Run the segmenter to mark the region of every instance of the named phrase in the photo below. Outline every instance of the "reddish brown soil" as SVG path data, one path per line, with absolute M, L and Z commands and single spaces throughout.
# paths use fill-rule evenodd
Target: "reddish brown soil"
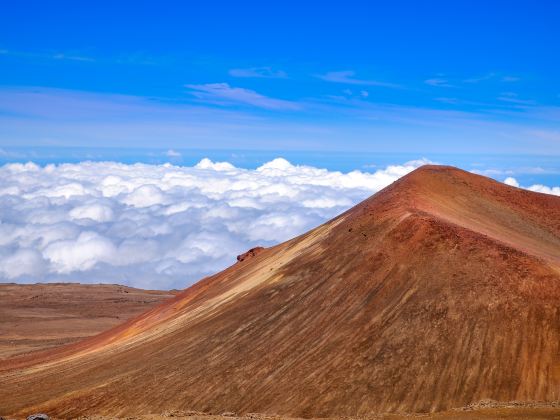
M 89 336 L 95 335 L 119 324 L 132 317 L 144 312 L 164 300 L 173 297 L 175 293 L 144 290 L 115 285 L 86 285 L 65 283 L 67 284 L 36 284 L 30 285 L 0 284 L 0 359 L 72 343 Z
M 560 399 L 560 197 L 528 192 L 450 167 L 424 166 L 335 219 L 295 239 L 264 251 L 214 276 L 206 278 L 168 302 L 108 332 L 64 348 L 0 363 L 0 412 L 22 415 L 41 410 L 64 417 L 82 414 L 121 416 L 191 409 L 212 413 L 272 413 L 295 417 L 371 416 L 386 412 L 445 412 L 435 416 L 442 419 L 450 409 L 485 400 L 551 403 Z

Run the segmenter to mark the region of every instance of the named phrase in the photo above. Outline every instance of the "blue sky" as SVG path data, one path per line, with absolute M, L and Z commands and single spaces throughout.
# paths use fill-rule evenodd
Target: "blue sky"
M 558 53 L 560 4 L 555 1 L 489 1 L 297 2 L 136 1 L 132 2 L 21 1 L 4 4 L 0 19 L 0 146 L 5 160 L 17 159 L 18 153 L 35 148 L 117 148 L 121 150 L 153 149 L 240 150 L 291 153 L 329 152 L 460 156 L 471 154 L 560 156 L 560 57 Z
M 43 1 L 4 1 L 0 13 L 0 233 L 0 281 L 55 281 L 108 282 L 152 288 L 182 287 L 235 261 L 234 256 L 256 245 L 272 245 L 321 224 L 421 165 L 428 162 L 450 164 L 529 190 L 560 195 L 560 2 L 556 1 L 297 1 Z

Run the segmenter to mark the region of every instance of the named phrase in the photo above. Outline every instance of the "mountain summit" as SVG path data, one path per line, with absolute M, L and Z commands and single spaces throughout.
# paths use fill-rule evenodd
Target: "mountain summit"
M 296 238 L 243 259 L 222 272 L 204 279 L 172 299 L 123 325 L 69 347 L 0 362 L 0 411 L 15 415 L 43 411 L 64 417 L 82 414 L 129 415 L 188 409 L 219 413 L 226 411 L 273 413 L 292 416 L 350 416 L 392 411 L 421 412 L 461 407 L 487 398 L 499 401 L 556 401 L 560 399 L 560 197 L 526 191 L 451 167 L 423 166 L 336 218 Z

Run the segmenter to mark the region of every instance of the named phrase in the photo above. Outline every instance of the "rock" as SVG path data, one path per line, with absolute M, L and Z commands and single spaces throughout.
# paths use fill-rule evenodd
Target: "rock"
M 50 418 L 48 415 L 41 413 L 37 414 L 34 414 L 27 417 L 27 420 L 49 420 Z
M 250 249 L 246 252 L 242 254 L 237 256 L 237 261 L 240 262 L 253 257 L 257 255 L 259 253 L 265 249 L 262 247 L 256 247 Z

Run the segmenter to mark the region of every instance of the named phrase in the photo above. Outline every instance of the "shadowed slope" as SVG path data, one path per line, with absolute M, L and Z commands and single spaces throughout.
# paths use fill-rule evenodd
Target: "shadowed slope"
M 560 198 L 520 190 L 454 168 L 424 166 L 335 219 L 295 239 L 266 250 L 192 286 L 172 300 L 109 332 L 69 347 L 31 358 L 14 359 L 0 365 L 0 407 L 4 412 L 25 414 L 32 410 L 43 410 L 65 416 L 87 413 L 108 414 L 158 413 L 170 409 L 192 409 L 214 412 L 264 412 L 303 416 L 367 415 L 373 412 L 443 410 L 490 398 L 500 401 L 521 400 L 560 400 Z

